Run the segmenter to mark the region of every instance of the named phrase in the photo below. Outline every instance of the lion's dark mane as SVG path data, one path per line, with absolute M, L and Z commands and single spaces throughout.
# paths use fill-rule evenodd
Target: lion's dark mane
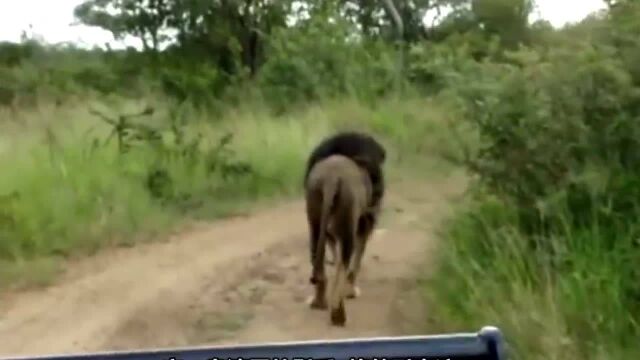
M 371 180 L 373 189 L 372 200 L 369 206 L 378 207 L 384 195 L 385 186 L 382 165 L 386 159 L 386 151 L 382 145 L 368 134 L 352 131 L 338 133 L 324 139 L 317 145 L 310 155 L 307 162 L 304 178 L 304 184 L 306 186 L 310 170 L 316 163 L 332 155 L 339 154 L 350 158 L 367 171 Z

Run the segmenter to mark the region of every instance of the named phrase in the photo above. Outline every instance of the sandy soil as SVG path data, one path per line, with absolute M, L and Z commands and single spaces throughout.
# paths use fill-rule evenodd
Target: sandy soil
M 287 203 L 251 215 L 206 224 L 188 233 L 176 235 L 167 241 L 105 252 L 75 266 L 63 280 L 45 289 L 2 295 L 0 299 L 0 356 L 82 352 L 157 347 L 392 335 L 418 333 L 423 330 L 429 309 L 424 309 L 419 299 L 416 278 L 418 267 L 424 269 L 435 244 L 431 232 L 446 212 L 451 197 L 460 194 L 460 181 L 449 179 L 439 183 L 397 184 L 388 190 L 382 222 L 373 237 L 363 261 L 360 283 L 361 296 L 347 303 L 347 327 L 331 328 L 327 312 L 309 309 L 306 302 L 313 290 L 308 281 L 309 274 L 307 228 L 302 201 Z

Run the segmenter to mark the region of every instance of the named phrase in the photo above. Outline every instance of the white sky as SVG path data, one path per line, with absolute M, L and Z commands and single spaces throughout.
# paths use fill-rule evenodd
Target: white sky
M 0 0 L 0 40 L 18 41 L 23 30 L 31 35 L 30 24 L 34 33 L 51 43 L 71 41 L 86 46 L 98 45 L 102 46 L 107 42 L 111 43 L 113 47 L 122 47 L 122 44 L 116 43 L 112 38 L 111 34 L 101 29 L 79 25 L 75 26 L 70 25 L 75 21 L 73 15 L 73 8 L 83 0 Z M 568 22 L 575 22 L 580 20 L 590 13 L 604 7 L 604 2 L 600 0 L 537 0 L 538 8 L 534 18 L 543 18 L 548 20 L 555 26 L 561 26 Z M 126 45 L 139 46 L 138 42 L 134 39 L 127 40 Z

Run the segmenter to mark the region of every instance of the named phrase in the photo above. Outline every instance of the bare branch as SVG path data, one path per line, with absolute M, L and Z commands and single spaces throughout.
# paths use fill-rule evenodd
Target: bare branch
M 404 24 L 402 18 L 392 0 L 383 0 L 385 7 L 389 13 L 395 24 L 399 39 L 401 41 L 404 37 Z

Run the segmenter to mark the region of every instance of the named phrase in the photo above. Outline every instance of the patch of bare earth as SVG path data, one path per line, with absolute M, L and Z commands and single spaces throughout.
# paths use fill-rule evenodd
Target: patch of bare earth
M 313 290 L 308 281 L 310 271 L 307 228 L 303 201 L 289 203 L 246 217 L 219 221 L 192 232 L 175 236 L 167 242 L 144 245 L 101 254 L 64 281 L 45 289 L 0 296 L 0 356 L 115 350 L 156 347 L 393 335 L 416 333 L 422 330 L 427 313 L 417 295 L 416 266 L 423 266 L 435 242 L 429 230 L 440 222 L 452 197 L 461 193 L 461 179 L 452 178 L 441 182 L 391 184 L 386 197 L 383 219 L 367 248 L 359 283 L 362 292 L 359 298 L 347 301 L 347 326 L 343 328 L 330 327 L 328 312 L 310 309 L 306 303 Z

